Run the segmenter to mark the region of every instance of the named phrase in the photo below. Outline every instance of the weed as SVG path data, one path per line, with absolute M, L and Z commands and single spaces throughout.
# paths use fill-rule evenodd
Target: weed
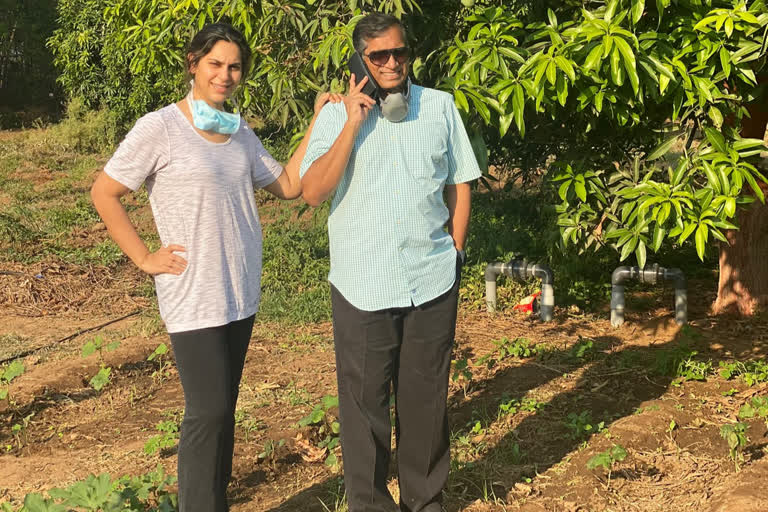
M 756 396 L 751 399 L 751 402 L 742 406 L 739 411 L 738 416 L 743 419 L 750 419 L 756 417 L 758 417 L 765 420 L 766 425 L 768 428 L 768 397 L 760 397 Z
M 285 440 L 281 439 L 276 442 L 270 439 L 268 439 L 265 443 L 263 450 L 257 455 L 257 460 L 261 462 L 264 461 L 268 461 L 274 468 L 275 462 L 276 464 L 278 450 L 285 445 Z
M 180 434 L 180 425 L 177 413 L 172 412 L 165 415 L 171 418 L 161 421 L 156 424 L 156 430 L 161 433 L 152 437 L 145 443 L 143 450 L 146 455 L 151 455 L 171 449 L 176 445 Z
M 718 373 L 721 377 L 727 380 L 737 377 L 741 377 L 744 382 L 749 386 L 753 386 L 760 383 L 768 381 L 768 361 L 760 360 L 742 362 L 738 361 L 727 363 L 720 361 Z
M 564 423 L 566 427 L 570 430 L 569 438 L 576 440 L 580 440 L 586 438 L 595 433 L 603 432 L 605 426 L 604 422 L 595 423 L 592 418 L 590 411 L 583 411 L 579 414 L 573 413 L 574 412 L 568 414 L 567 419 Z
M 96 352 L 99 354 L 100 368 L 96 375 L 90 379 L 89 384 L 95 391 L 101 391 L 110 381 L 112 369 L 104 364 L 103 357 L 104 352 L 108 352 L 116 350 L 120 345 L 119 341 L 108 343 L 102 336 L 96 336 L 94 339 L 90 340 L 83 345 L 81 353 L 81 358 L 86 358 Z
M 152 353 L 147 357 L 147 361 L 152 362 L 157 360 L 157 369 L 152 373 L 152 377 L 156 382 L 158 384 L 162 383 L 165 379 L 169 377 L 171 364 L 165 357 L 165 356 L 169 351 L 167 344 L 161 342 Z
M 586 465 L 588 469 L 593 470 L 599 467 L 602 467 L 608 471 L 608 481 L 610 484 L 611 475 L 614 465 L 618 462 L 624 461 L 628 454 L 626 450 L 622 445 L 614 444 L 611 448 L 595 455 L 588 460 Z
M 174 476 L 166 475 L 163 467 L 159 465 L 154 471 L 140 476 L 124 476 L 113 481 L 108 473 L 103 473 L 98 476 L 91 474 L 84 480 L 75 483 L 66 488 L 55 488 L 48 491 L 46 496 L 39 493 L 26 494 L 21 509 L 15 509 L 6 503 L 2 505 L 3 512 L 61 512 L 75 509 L 92 512 L 103 511 L 143 510 L 161 512 L 177 510 L 178 504 L 177 496 L 168 489 L 176 480 Z
M 521 401 L 510 397 L 506 394 L 503 394 L 498 406 L 497 418 L 501 418 L 505 416 L 514 415 L 519 411 L 534 412 L 544 407 L 546 404 L 529 397 L 525 398 Z
M 703 381 L 712 373 L 712 365 L 711 361 L 704 362 L 695 359 L 699 352 L 690 349 L 686 344 L 681 345 L 657 352 L 653 366 L 653 372 L 657 374 L 668 376 L 676 379 L 676 385 L 688 380 Z
M 729 447 L 729 456 L 734 462 L 738 470 L 744 459 L 742 451 L 744 446 L 748 445 L 749 439 L 746 434 L 747 424 L 740 422 L 732 424 L 726 424 L 721 426 L 720 433 L 721 437 L 726 440 Z
M 246 444 L 249 440 L 249 435 L 260 430 L 264 430 L 266 426 L 262 420 L 256 418 L 250 417 L 246 411 L 242 409 L 238 409 L 235 413 L 235 426 L 241 428 L 244 432 Z
M 9 386 L 11 381 L 20 376 L 25 372 L 25 368 L 23 364 L 20 360 L 15 360 L 0 371 L 0 400 L 4 400 L 8 399 L 9 404 L 13 405 L 14 403 L 9 397 Z
M 330 412 L 334 408 L 338 408 L 338 397 L 327 395 L 322 398 L 320 403 L 316 405 L 309 415 L 301 419 L 298 423 L 298 427 L 312 427 L 314 432 L 314 437 L 317 441 L 317 447 L 321 449 L 327 449 L 328 454 L 325 460 L 326 465 L 333 468 L 338 468 L 338 460 L 333 450 L 339 445 L 340 424 Z
M 11 431 L 13 435 L 19 450 L 26 444 L 28 435 L 28 428 L 32 417 L 36 414 L 32 412 L 22 419 L 21 423 L 16 423 L 12 426 Z M 6 446 L 6 451 L 8 451 L 8 446 Z
M 579 336 L 579 337 L 576 343 L 569 351 L 569 358 L 572 359 L 581 361 L 592 358 L 594 347 L 594 340 Z
M 505 337 L 500 340 L 492 341 L 497 348 L 498 359 L 502 360 L 508 357 L 524 358 L 528 358 L 537 354 L 537 347 L 532 345 L 529 339 L 520 337 L 510 340 Z M 486 364 L 489 369 L 496 365 L 497 360 L 492 358 L 495 353 L 491 353 L 478 360 L 478 364 Z
M 473 379 L 473 373 L 470 367 L 470 361 L 466 357 L 461 359 L 452 361 L 452 365 L 455 367 L 451 378 L 452 382 L 458 383 L 462 388 L 465 398 Z

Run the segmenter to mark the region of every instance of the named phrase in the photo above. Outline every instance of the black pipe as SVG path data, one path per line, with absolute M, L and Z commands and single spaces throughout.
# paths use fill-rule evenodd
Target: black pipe
M 613 271 L 611 281 L 612 286 L 611 297 L 611 325 L 617 327 L 623 324 L 624 318 L 625 301 L 624 297 L 625 291 L 624 281 L 631 279 L 636 279 L 642 282 L 654 284 L 661 280 L 670 280 L 675 282 L 675 319 L 678 325 L 684 325 L 687 321 L 687 289 L 685 277 L 681 270 L 677 268 L 668 269 L 655 265 L 641 269 L 637 267 L 620 266 Z

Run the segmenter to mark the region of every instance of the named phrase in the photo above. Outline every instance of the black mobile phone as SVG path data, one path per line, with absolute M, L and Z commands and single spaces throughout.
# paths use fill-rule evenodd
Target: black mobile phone
M 374 100 L 378 100 L 379 96 L 379 86 L 372 76 L 359 53 L 353 51 L 348 63 L 350 71 L 355 75 L 356 84 L 365 77 L 368 77 L 368 81 L 363 88 L 362 91 Z

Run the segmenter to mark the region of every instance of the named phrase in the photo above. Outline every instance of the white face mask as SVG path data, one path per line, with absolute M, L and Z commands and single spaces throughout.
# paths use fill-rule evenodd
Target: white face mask
M 380 104 L 383 116 L 391 122 L 397 123 L 400 122 L 406 118 L 408 113 L 410 91 L 411 83 L 410 78 L 408 78 L 406 84 L 404 92 L 389 93 L 384 99 L 380 100 Z

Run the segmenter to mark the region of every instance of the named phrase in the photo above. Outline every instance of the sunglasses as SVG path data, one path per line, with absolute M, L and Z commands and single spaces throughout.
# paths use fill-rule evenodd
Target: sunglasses
M 398 47 L 400 48 L 387 49 L 374 51 L 364 54 L 375 66 L 382 66 L 386 64 L 392 55 L 398 64 L 402 64 L 410 57 L 410 48 L 406 47 Z

